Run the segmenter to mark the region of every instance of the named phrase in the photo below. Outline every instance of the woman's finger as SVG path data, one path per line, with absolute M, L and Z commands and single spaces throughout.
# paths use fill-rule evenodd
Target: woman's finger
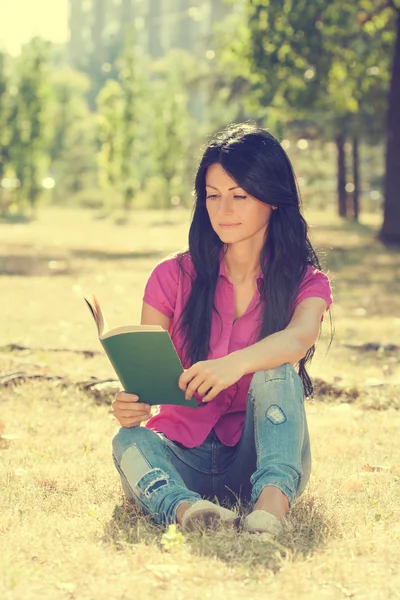
M 221 386 L 213 386 L 202 399 L 202 402 L 208 402 L 214 399 L 224 388 Z
M 124 391 L 119 391 L 115 396 L 115 400 L 123 402 L 137 402 L 139 399 L 138 395 L 129 393 Z
M 133 403 L 121 402 L 115 399 L 112 403 L 112 407 L 123 411 L 127 410 L 128 411 L 143 411 L 150 410 L 151 406 L 144 403 Z
M 191 399 L 191 398 L 196 390 L 203 384 L 205 378 L 204 374 L 199 374 L 193 378 L 189 383 L 186 389 L 185 396 L 187 400 Z M 210 387 L 210 385 L 207 386 Z
M 200 396 L 205 396 L 206 393 L 212 388 L 216 385 L 216 382 L 211 379 L 207 379 L 198 387 L 197 392 Z
M 122 411 L 114 411 L 115 416 L 118 416 L 122 418 L 132 418 L 147 417 L 147 418 L 150 416 L 151 412 L 150 410 L 144 410 L 140 411 L 134 410 L 127 410 Z

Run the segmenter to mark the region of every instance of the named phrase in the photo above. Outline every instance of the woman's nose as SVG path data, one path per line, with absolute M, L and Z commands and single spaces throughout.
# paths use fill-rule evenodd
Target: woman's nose
M 219 208 L 218 212 L 224 214 L 233 212 L 233 200 L 228 196 L 221 195 L 221 199 L 219 204 Z

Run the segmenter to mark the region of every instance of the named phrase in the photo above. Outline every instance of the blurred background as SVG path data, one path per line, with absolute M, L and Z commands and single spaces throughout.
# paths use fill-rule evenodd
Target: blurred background
M 133 594 L 144 599 L 265 598 L 266 585 L 274 598 L 361 597 L 376 600 L 398 597 L 400 444 L 400 31 L 400 0 L 0 0 L 0 538 L 5 540 L 0 558 L 0 598 L 130 598 Z M 250 120 L 268 128 L 287 151 L 297 176 L 310 238 L 333 289 L 333 305 L 325 317 L 309 371 L 316 393 L 306 404 L 313 451 L 313 477 L 295 512 L 293 532 L 278 546 L 223 534 L 187 542 L 182 555 L 163 553 L 163 533 L 122 503 L 120 482 L 111 458 L 111 439 L 119 428 L 110 406 L 120 385 L 98 339 L 96 328 L 82 296 L 95 292 L 110 327 L 139 324 L 145 283 L 156 262 L 187 245 L 195 174 L 207 137 L 228 124 Z
M 143 288 L 150 270 L 166 255 L 186 245 L 193 199 L 193 180 L 207 137 L 229 123 L 250 120 L 266 127 L 279 139 L 294 165 L 312 241 L 333 285 L 335 321 L 339 330 L 327 377 L 346 370 L 354 378 L 358 355 L 339 344 L 358 342 L 395 345 L 400 333 L 400 15 L 399 0 L 56 0 L 13 0 L 0 8 L 0 297 L 3 301 L 0 348 L 15 343 L 26 347 L 93 348 L 98 346 L 81 297 L 86 292 L 96 292 L 112 325 L 139 321 Z M 396 378 L 397 348 L 388 363 L 383 355 L 381 366 L 371 354 L 371 377 Z M 329 322 L 326 318 L 323 330 L 329 335 Z
M 271 130 L 287 151 L 295 167 L 304 201 L 317 210 L 331 209 L 344 218 L 359 220 L 360 210 L 382 216 L 382 240 L 400 244 L 399 166 L 400 162 L 400 43 L 398 38 L 400 5 L 393 0 L 299 0 L 294 3 L 281 0 L 53 0 L 13 0 L 0 8 L 0 213 L 2 218 L 35 217 L 43 206 L 81 207 L 106 211 L 152 208 L 191 207 L 193 178 L 205 137 L 230 122 L 251 119 Z

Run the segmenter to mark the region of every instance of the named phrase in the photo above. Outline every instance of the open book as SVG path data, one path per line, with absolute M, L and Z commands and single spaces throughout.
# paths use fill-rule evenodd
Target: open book
M 99 339 L 125 391 L 139 396 L 139 401 L 150 405 L 173 404 L 197 408 L 196 399 L 186 400 L 184 391 L 179 388 L 178 380 L 184 369 L 168 332 L 160 326 L 137 325 L 125 326 L 109 329 L 105 320 L 97 298 L 93 294 L 89 297 L 84 297 L 95 321 Z

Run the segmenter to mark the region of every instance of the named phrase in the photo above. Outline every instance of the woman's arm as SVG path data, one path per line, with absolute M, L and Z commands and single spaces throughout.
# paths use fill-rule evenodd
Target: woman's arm
M 181 375 L 179 381 L 179 387 L 185 391 L 185 397 L 189 400 L 196 391 L 203 398 L 203 402 L 207 402 L 213 399 L 219 392 L 238 381 L 244 375 L 255 372 L 274 368 L 286 363 L 296 364 L 306 353 L 318 338 L 321 319 L 327 305 L 325 300 L 319 297 L 310 297 L 300 302 L 297 306 L 289 325 L 282 331 L 277 332 L 246 348 L 231 353 L 221 358 L 197 362 Z
M 168 331 L 170 325 L 171 319 L 161 312 L 143 301 L 142 305 L 141 320 L 141 325 L 160 325 L 164 329 Z
M 326 301 L 319 297 L 310 297 L 299 303 L 296 308 L 289 324 L 284 330 L 277 332 L 252 345 L 228 355 L 235 363 L 239 365 L 243 375 L 277 367 L 287 362 L 295 364 L 304 357 L 308 350 L 318 338 L 321 319 L 326 309 Z

